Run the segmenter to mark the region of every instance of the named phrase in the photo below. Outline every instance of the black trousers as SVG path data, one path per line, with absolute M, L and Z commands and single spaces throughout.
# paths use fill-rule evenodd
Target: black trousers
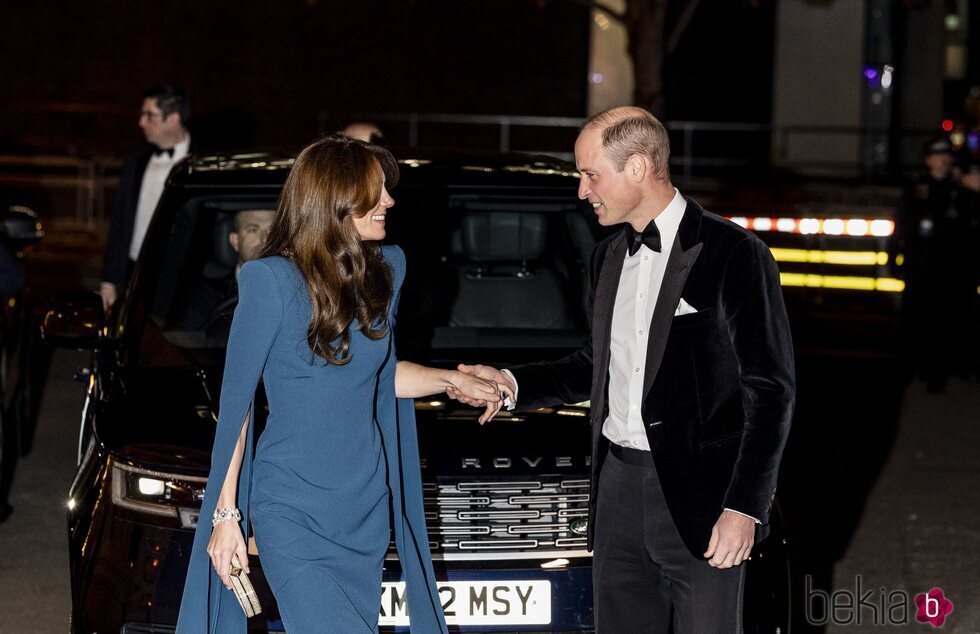
M 742 633 L 742 595 L 745 565 L 722 570 L 711 567 L 706 560 L 694 557 L 684 544 L 671 518 L 650 452 L 614 446 L 605 460 L 600 474 L 593 569 L 595 623 L 597 634 L 669 633 L 672 623 L 674 634 Z

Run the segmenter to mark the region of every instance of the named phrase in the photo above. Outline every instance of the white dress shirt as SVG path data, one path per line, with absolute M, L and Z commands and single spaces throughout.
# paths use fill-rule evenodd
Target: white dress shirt
M 662 249 L 659 253 L 642 244 L 633 256 L 626 252 L 615 300 L 611 327 L 608 395 L 609 415 L 603 423 L 602 433 L 612 442 L 626 447 L 643 450 L 650 450 L 641 413 L 649 328 L 663 281 L 666 266 L 678 228 L 686 208 L 686 201 L 675 188 L 673 199 L 654 221 L 660 233 Z
M 138 256 L 149 225 L 162 194 L 168 176 L 173 166 L 188 154 L 190 143 L 190 134 L 185 139 L 176 145 L 172 157 L 167 153 L 151 156 L 143 175 L 137 207 L 132 238 L 129 250 L 129 258 L 135 261 Z

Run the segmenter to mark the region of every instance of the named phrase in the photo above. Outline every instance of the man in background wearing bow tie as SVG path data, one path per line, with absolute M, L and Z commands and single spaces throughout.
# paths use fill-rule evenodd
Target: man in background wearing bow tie
M 139 124 L 148 143 L 123 160 L 119 185 L 110 219 L 110 225 L 104 257 L 100 292 L 106 312 L 115 303 L 127 284 L 153 214 L 162 194 L 166 180 L 172 167 L 191 151 L 191 138 L 186 126 L 189 110 L 185 94 L 174 86 L 162 85 L 150 89 L 144 95 Z
M 485 366 L 459 366 L 464 370 L 510 387 L 519 410 L 592 400 L 592 472 L 588 543 L 593 550 L 594 604 L 597 631 L 603 634 L 668 632 L 672 620 L 676 634 L 742 632 L 741 618 L 744 565 L 757 538 L 765 537 L 781 457 L 790 425 L 796 390 L 792 344 L 776 266 L 766 245 L 753 234 L 685 199 L 672 185 L 668 171 L 669 143 L 665 127 L 644 109 L 626 107 L 599 113 L 585 124 L 574 147 L 580 178 L 579 197 L 590 202 L 602 226 L 622 224 L 624 229 L 598 243 L 591 258 L 592 333 L 584 348 L 558 361 L 530 364 L 501 371 Z

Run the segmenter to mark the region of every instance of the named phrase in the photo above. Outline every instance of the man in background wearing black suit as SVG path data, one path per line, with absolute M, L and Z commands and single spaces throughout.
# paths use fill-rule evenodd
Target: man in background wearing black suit
M 789 429 L 796 390 L 792 344 L 776 266 L 766 245 L 753 234 L 686 199 L 672 186 L 668 170 L 669 140 L 659 120 L 640 108 L 618 108 L 596 115 L 585 124 L 574 147 L 580 178 L 579 197 L 589 201 L 603 226 L 622 224 L 624 228 L 597 244 L 591 260 L 592 323 L 590 340 L 582 349 L 558 361 L 530 364 L 501 371 L 485 366 L 460 366 L 461 370 L 496 381 L 511 392 L 519 410 L 592 400 L 592 470 L 588 546 L 593 549 L 594 605 L 597 631 L 602 634 L 668 632 L 672 620 L 676 634 L 741 633 L 744 562 L 767 528 L 781 456 Z
M 185 94 L 174 86 L 162 85 L 150 89 L 144 95 L 139 122 L 147 143 L 124 159 L 121 172 L 119 185 L 110 219 L 110 225 L 104 257 L 100 292 L 106 312 L 110 309 L 128 283 L 131 272 L 171 168 L 191 151 L 191 138 L 186 126 L 189 110 Z

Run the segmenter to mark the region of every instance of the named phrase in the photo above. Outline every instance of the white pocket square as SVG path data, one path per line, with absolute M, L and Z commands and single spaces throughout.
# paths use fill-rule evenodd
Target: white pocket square
M 681 297 L 677 309 L 675 310 L 674 317 L 678 316 L 683 315 L 699 312 L 689 304 Z

